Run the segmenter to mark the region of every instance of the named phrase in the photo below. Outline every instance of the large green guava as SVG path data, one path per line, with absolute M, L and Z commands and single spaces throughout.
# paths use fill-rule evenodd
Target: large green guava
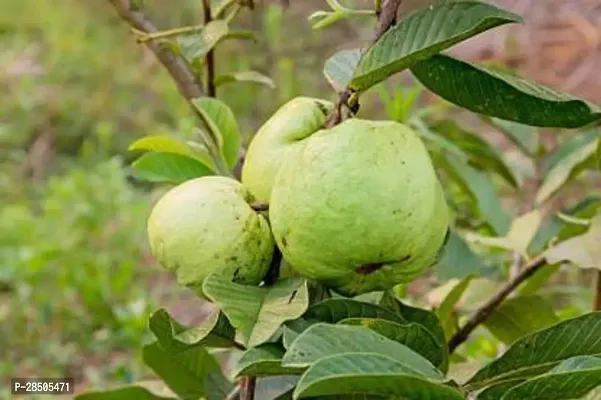
M 416 133 L 406 126 L 392 121 L 373 121 L 350 119 L 333 128 L 321 130 L 302 143 L 296 155 L 281 168 L 274 183 L 270 204 L 270 220 L 275 239 L 285 258 L 302 276 L 319 281 L 343 295 L 353 295 L 390 288 L 398 284 L 412 280 L 435 262 L 448 230 L 449 214 L 443 191 L 426 148 Z
M 232 278 L 236 282 L 244 284 L 258 284 L 268 270 L 275 244 L 267 220 L 248 205 L 255 200 L 242 184 L 231 178 L 215 176 L 208 176 L 190 180 L 171 189 L 154 206 L 148 221 L 148 237 L 153 254 L 166 269 L 176 274 L 179 283 L 193 289 L 201 295 L 201 286 L 204 279 L 213 272 Z
M 255 197 L 258 202 L 268 203 L 274 180 L 281 165 L 292 157 L 290 152 L 294 152 L 302 141 L 317 131 L 323 128 L 328 115 L 333 108 L 333 104 L 320 99 L 305 97 L 298 97 L 289 101 L 274 113 L 258 131 L 252 140 L 247 150 L 243 167 L 241 181 Z

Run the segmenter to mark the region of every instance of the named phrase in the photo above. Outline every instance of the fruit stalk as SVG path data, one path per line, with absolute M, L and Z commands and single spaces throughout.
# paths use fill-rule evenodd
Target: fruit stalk
M 382 0 L 374 2 L 377 19 L 375 35 L 370 44 L 372 46 L 383 36 L 385 32 L 393 26 L 396 22 L 396 17 L 402 0 Z M 343 108 L 350 110 L 354 115 L 358 110 L 359 106 L 358 101 L 355 96 L 355 92 L 349 88 L 347 88 L 339 93 L 339 99 L 332 114 L 327 122 L 326 127 L 331 128 L 337 125 L 343 121 Z

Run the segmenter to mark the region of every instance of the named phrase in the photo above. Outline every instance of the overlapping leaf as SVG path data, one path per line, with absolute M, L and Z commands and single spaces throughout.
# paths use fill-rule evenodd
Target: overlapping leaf
M 178 184 L 194 178 L 210 175 L 213 175 L 213 171 L 208 167 L 196 159 L 182 154 L 162 152 L 150 152 L 143 155 L 132 164 L 132 168 L 138 178 L 154 182 L 162 182 L 174 184 Z
M 115 387 L 102 390 L 94 390 L 82 393 L 75 396 L 75 400 L 175 400 L 176 396 L 171 391 L 164 388 L 162 383 L 158 382 L 138 382 L 128 386 Z
M 191 61 L 199 59 L 203 57 L 217 45 L 221 41 L 228 38 L 247 39 L 254 39 L 254 34 L 250 32 L 231 30 L 225 20 L 214 20 L 205 25 L 199 33 L 193 34 L 182 35 L 177 38 L 178 45 L 182 54 L 186 59 Z
M 501 202 L 495 187 L 485 175 L 481 172 L 454 157 L 447 157 L 445 161 L 441 158 L 447 167 L 447 171 L 454 179 L 474 200 L 480 212 L 484 217 L 496 233 L 503 235 L 508 231 L 510 224 L 510 220 L 507 214 L 502 207 Z
M 521 18 L 514 14 L 485 3 L 469 1 L 449 2 L 430 7 L 425 7 L 400 20 L 379 39 L 373 46 L 368 49 L 359 62 L 351 81 L 348 86 L 355 91 L 361 92 L 416 63 L 473 36 L 492 28 L 509 23 L 521 22 Z
M 510 344 L 522 337 L 533 332 L 547 328 L 559 322 L 559 319 L 555 313 L 551 304 L 540 296 L 534 295 L 521 295 L 507 300 L 494 310 L 484 323 L 484 325 L 493 335 L 506 344 Z
M 346 353 L 369 353 L 389 356 L 402 363 L 415 374 L 431 379 L 442 379 L 443 375 L 428 360 L 406 346 L 385 337 L 369 329 L 360 326 L 338 325 L 319 323 L 312 326 L 297 337 L 285 354 L 282 360 L 282 365 L 289 367 L 305 368 L 322 359 Z
M 350 81 L 362 55 L 361 49 L 353 49 L 351 50 L 343 50 L 336 53 L 326 61 L 323 72 L 326 79 L 336 92 L 339 92 L 345 89 Z
M 501 356 L 477 372 L 467 383 L 467 389 L 472 390 L 520 378 L 521 379 L 547 372 L 568 358 L 585 355 L 596 356 L 601 355 L 601 338 L 599 334 L 601 327 L 601 312 L 594 312 L 579 317 L 566 320 L 541 331 L 537 331 L 518 340 Z
M 268 341 L 271 337 L 285 321 L 296 319 L 304 313 L 308 306 L 308 292 L 306 282 L 300 279 L 291 279 L 281 280 L 272 286 L 264 287 L 258 287 L 233 283 L 229 279 L 215 275 L 210 275 L 203 283 L 203 291 L 218 307 L 226 316 L 232 325 L 243 334 L 247 347 L 253 347 Z
M 363 352 L 341 354 L 321 359 L 314 364 L 302 375 L 294 392 L 293 398 L 295 399 L 333 395 L 356 395 L 361 394 L 380 395 L 386 398 L 398 398 L 452 400 L 463 400 L 464 396 L 459 390 L 443 384 L 442 380 L 426 377 L 416 372 L 408 363 L 396 360 L 386 355 Z
M 448 242 L 445 246 L 441 258 L 435 267 L 438 277 L 443 280 L 455 278 L 462 279 L 470 275 L 481 275 L 490 268 L 468 245 L 458 233 L 453 230 L 451 230 Z
M 454 121 L 450 120 L 446 120 L 433 125 L 433 130 L 444 136 L 469 155 L 469 163 L 481 170 L 495 172 L 505 179 L 512 186 L 517 187 L 518 185 L 515 175 L 511 168 L 504 159 L 502 154 L 482 137 L 463 128 Z
M 159 376 L 180 399 L 187 400 L 197 399 L 207 396 L 209 391 L 222 386 L 227 386 L 226 390 L 234 387 L 222 376 L 218 362 L 203 347 L 198 346 L 176 353 L 163 349 L 157 341 L 143 347 L 143 358 L 145 363 Z
M 198 326 L 191 328 L 187 328 L 171 317 L 166 310 L 160 309 L 151 316 L 149 323 L 149 327 L 159 342 L 163 349 L 176 352 L 185 350 L 191 347 L 199 346 L 216 347 L 231 347 L 234 341 L 235 331 L 229 322 L 219 310 L 215 310 L 209 317 Z
M 218 75 L 215 80 L 215 85 L 218 86 L 234 82 L 252 82 L 260 84 L 267 86 L 271 88 L 275 88 L 275 84 L 271 78 L 256 71 L 243 71 L 227 74 Z
M 568 399 L 578 398 L 585 395 L 594 388 L 601 385 L 601 358 L 588 356 L 579 356 L 564 361 L 548 372 L 528 380 L 513 387 L 506 392 L 500 400 Z
M 241 138 L 238 124 L 233 112 L 225 103 L 217 99 L 208 97 L 201 97 L 192 101 L 196 110 L 206 126 L 216 140 L 219 146 L 221 153 L 225 159 L 229 168 L 232 169 L 236 164 L 238 160 Z
M 473 64 L 442 54 L 438 54 L 413 65 L 410 70 L 420 82 L 430 90 L 446 100 L 476 113 L 533 126 L 545 127 L 578 128 L 601 119 L 601 108 L 585 101 L 509 74 Z
M 371 318 L 351 318 L 338 322 L 341 324 L 366 327 L 390 339 L 398 342 L 413 350 L 427 359 L 435 366 L 442 370 L 445 368 L 446 356 L 443 347 L 435 335 L 422 325 L 415 323 L 408 323 L 402 324 L 386 320 Z
M 601 212 L 591 220 L 590 227 L 587 232 L 583 234 L 564 241 L 544 252 L 544 256 L 548 263 L 556 263 L 564 261 L 569 261 L 582 268 L 597 269 L 601 269 Z
M 538 204 L 545 202 L 565 184 L 571 179 L 577 176 L 586 166 L 594 163 L 595 155 L 598 145 L 597 141 L 591 141 L 583 145 L 566 154 L 562 153 L 563 157 L 555 162 L 549 169 L 541 186 L 536 195 L 535 199 Z
M 302 369 L 294 368 L 286 368 L 280 364 L 286 350 L 280 344 L 274 343 L 266 343 L 259 346 L 251 348 L 244 353 L 238 362 L 234 375 L 237 376 L 264 376 L 291 375 L 302 373 Z

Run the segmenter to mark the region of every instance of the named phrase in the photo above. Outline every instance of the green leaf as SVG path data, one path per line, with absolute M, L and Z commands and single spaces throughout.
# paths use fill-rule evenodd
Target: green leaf
M 237 377 L 246 375 L 249 376 L 267 376 L 300 374 L 303 369 L 293 368 L 286 368 L 280 364 L 286 350 L 280 344 L 272 343 L 265 343 L 259 346 L 251 348 L 244 353 L 238 362 L 234 375 Z
M 567 359 L 548 372 L 528 380 L 513 387 L 504 394 L 501 400 L 572 399 L 580 397 L 585 395 L 593 389 L 601 384 L 601 358 L 588 356 L 580 356 Z
M 573 153 L 593 142 L 595 142 L 599 136 L 599 131 L 588 131 L 580 133 L 573 137 L 560 143 L 555 151 L 549 154 L 543 159 L 542 164 L 544 174 L 547 174 L 559 164 Z
M 395 341 L 389 339 L 369 329 L 360 326 L 338 325 L 319 323 L 312 326 L 298 336 L 287 350 L 282 360 L 282 365 L 287 367 L 304 368 L 322 359 L 345 353 L 351 353 L 378 354 L 391 357 L 395 360 L 401 362 L 416 375 L 438 380 L 443 378 L 442 373 L 431 364 L 428 360 L 409 348 Z
M 203 281 L 203 291 L 224 313 L 234 327 L 242 333 L 247 347 L 253 347 L 268 341 L 271 337 L 285 321 L 296 319 L 304 313 L 308 306 L 308 293 L 306 282 L 300 279 L 291 279 L 281 280 L 272 286 L 266 287 L 259 287 L 243 285 L 231 282 L 226 278 L 213 274 Z
M 541 222 L 542 217 L 539 210 L 534 210 L 532 211 L 520 216 L 513 220 L 509 231 L 506 236 L 508 242 L 512 250 L 516 251 L 525 257 L 528 257 L 528 248 L 530 243 L 535 236 Z
M 224 74 L 217 76 L 214 82 L 216 86 L 220 86 L 226 84 L 234 82 L 252 82 L 260 84 L 267 86 L 271 88 L 275 88 L 275 84 L 271 78 L 256 71 L 242 71 L 228 74 Z
M 304 315 L 305 318 L 316 320 L 322 322 L 336 323 L 344 319 L 353 318 L 377 318 L 401 323 L 405 322 L 403 318 L 384 308 L 374 304 L 357 301 L 356 300 L 335 298 L 337 299 L 328 299 L 311 306 Z
M 220 41 L 230 38 L 243 39 L 252 39 L 256 38 L 252 32 L 238 31 L 231 31 L 227 22 L 223 20 L 213 20 L 206 25 L 199 33 L 178 36 L 177 40 L 181 53 L 187 60 L 192 61 L 205 57 L 207 53 L 213 49 Z
M 133 151 L 137 150 L 167 153 L 175 153 L 191 157 L 196 159 L 212 170 L 214 170 L 213 162 L 208 151 L 204 145 L 200 143 L 189 141 L 191 142 L 184 143 L 177 139 L 166 135 L 154 135 L 144 137 L 136 141 L 129 146 L 128 150 Z
M 282 339 L 283 345 L 287 350 L 293 341 L 303 332 L 311 326 L 316 323 L 321 322 L 314 319 L 309 320 L 304 318 L 300 318 L 298 319 L 292 320 L 285 323 L 283 327 L 283 335 Z
M 537 204 L 541 204 L 547 200 L 565 184 L 570 180 L 576 177 L 588 165 L 594 160 L 597 147 L 597 141 L 593 141 L 585 145 L 568 154 L 553 166 L 547 173 L 543 183 L 536 195 L 535 199 Z
M 447 171 L 452 177 L 474 200 L 478 209 L 496 233 L 503 236 L 508 230 L 510 225 L 510 220 L 503 208 L 495 187 L 485 175 L 485 174 L 458 160 L 453 157 L 447 157 L 446 160 L 448 167 Z
M 422 119 L 413 117 L 406 123 L 411 127 L 425 140 L 429 150 L 432 146 L 438 150 L 441 150 L 454 156 L 459 160 L 463 162 L 468 162 L 469 158 L 462 150 L 451 141 L 439 134 L 434 132 Z
M 440 280 L 448 280 L 454 278 L 462 279 L 471 275 L 480 275 L 490 268 L 468 245 L 458 233 L 451 229 L 448 242 L 445 246 L 441 258 L 435 267 Z
M 209 379 L 209 374 L 213 372 L 220 372 L 220 368 L 216 360 L 202 347 L 198 346 L 181 352 L 175 353 L 163 349 L 157 341 L 143 347 L 143 360 L 169 387 L 174 392 L 183 400 L 195 400 L 206 395 L 206 384 Z
M 349 353 L 351 352 L 321 359 L 314 364 L 302 375 L 294 392 L 294 399 L 343 394 L 365 394 L 380 395 L 390 398 L 460 400 L 464 399 L 462 393 L 451 387 L 443 384 L 439 378 L 429 379 L 417 373 L 405 361 L 397 361 L 386 355 L 363 352 Z
M 544 252 L 543 254 L 547 262 L 551 264 L 558 263 L 564 261 L 569 261 L 581 268 L 592 269 L 597 269 L 601 270 L 601 212 L 591 220 L 589 231 L 583 234 L 564 241 Z
M 272 377 L 260 377 L 257 379 L 255 391 L 255 399 L 292 400 L 292 392 L 298 381 L 298 376 L 274 376 Z
M 588 230 L 588 226 L 584 226 L 575 224 L 569 224 L 556 214 L 554 214 L 544 223 L 535 236 L 530 245 L 529 254 L 538 254 L 553 240 L 559 242 L 584 233 Z M 562 208 L 561 212 L 572 217 L 582 219 L 592 219 L 601 206 L 601 197 L 591 196 L 581 200 L 571 206 Z
M 381 306 L 393 311 L 407 322 L 412 322 L 420 324 L 427 328 L 438 340 L 441 345 L 446 349 L 446 341 L 443 329 L 436 314 L 430 311 L 420 308 L 410 306 L 400 301 L 394 293 L 389 290 L 382 297 L 380 304 Z
M 373 318 L 349 318 L 339 322 L 339 324 L 358 326 L 362 326 L 370 329 L 390 339 L 400 343 L 406 346 L 430 361 L 435 366 L 441 369 L 445 369 L 446 355 L 444 350 L 436 336 L 422 325 L 415 323 L 410 323 L 402 324 L 385 320 Z
M 544 329 L 559 322 L 559 318 L 556 315 L 551 304 L 540 296 L 532 295 L 522 295 L 522 296 L 511 298 L 502 303 L 483 323 L 486 328 L 497 338 L 506 344 L 510 344 L 522 337 L 535 331 Z
M 155 382 L 138 382 L 131 385 L 100 390 L 94 390 L 79 394 L 75 396 L 76 400 L 156 400 L 175 400 L 176 398 L 172 392 L 165 390 L 161 382 L 158 382 L 158 386 Z
M 213 171 L 196 159 L 181 154 L 158 152 L 151 152 L 143 155 L 132 164 L 132 169 L 139 178 L 153 182 L 163 182 L 175 184 L 179 184 L 191 179 L 209 175 L 213 175 Z
M 190 150 L 185 144 L 174 138 L 166 135 L 154 135 L 140 138 L 130 145 L 128 149 L 129 151 L 139 150 L 159 152 L 174 153 L 190 156 L 192 155 Z
M 344 91 L 350 81 L 362 55 L 361 49 L 353 49 L 351 50 L 343 50 L 338 52 L 328 59 L 325 63 L 323 72 L 326 79 L 336 92 Z
M 547 372 L 566 359 L 577 356 L 586 355 L 596 356 L 601 354 L 601 342 L 599 334 L 601 327 L 601 312 L 594 312 L 579 317 L 566 320 L 541 331 L 535 332 L 519 339 L 501 356 L 477 372 L 467 383 L 467 389 L 472 390 L 518 378 L 525 378 Z
M 225 103 L 215 98 L 203 97 L 192 100 L 192 103 L 202 118 L 204 123 L 214 136 L 218 138 L 217 142 L 219 143 L 221 153 L 225 159 L 230 170 L 234 168 L 238 160 L 241 141 L 239 127 L 233 112 Z
M 417 62 L 423 60 L 475 35 L 498 26 L 509 23 L 521 22 L 521 18 L 514 14 L 500 9 L 491 5 L 473 1 L 446 2 L 436 6 L 425 7 L 418 11 L 410 14 L 401 20 L 384 34 L 373 46 L 369 48 L 360 61 L 349 85 L 355 91 L 362 92 L 393 75 L 411 66 Z
M 475 65 L 446 55 L 439 54 L 419 62 L 410 69 L 416 78 L 431 91 L 448 101 L 473 112 L 533 126 L 567 128 L 576 128 L 584 126 L 601 118 L 601 108 L 587 102 L 506 73 Z
M 473 275 L 469 275 L 457 282 L 445 297 L 438 308 L 436 312 L 441 324 L 445 329 L 445 337 L 448 341 L 454 332 L 454 319 L 453 312 L 456 305 L 458 303 L 465 292 L 474 276 Z
M 216 347 L 230 347 L 234 344 L 235 331 L 228 321 L 219 310 L 216 310 L 198 326 L 191 328 L 187 328 L 171 317 L 166 310 L 160 309 L 151 316 L 149 323 L 149 327 L 157 339 L 163 349 L 176 352 L 185 350 L 191 347 L 199 346 Z
M 507 138 L 517 146 L 527 155 L 534 157 L 538 152 L 540 140 L 537 128 L 511 121 L 494 118 L 490 118 L 490 122 Z
M 469 163 L 479 169 L 497 173 L 507 182 L 514 187 L 518 188 L 518 183 L 512 170 L 507 164 L 498 150 L 478 135 L 464 129 L 454 121 L 450 120 L 445 120 L 433 126 L 433 130 L 439 133 L 447 139 L 451 141 L 465 153 L 469 155 Z

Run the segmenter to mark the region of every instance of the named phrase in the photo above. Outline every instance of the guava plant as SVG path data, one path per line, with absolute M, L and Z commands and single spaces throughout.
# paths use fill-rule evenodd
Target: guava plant
M 375 1 L 373 10 L 356 10 L 328 0 L 329 11 L 317 11 L 309 20 L 321 29 L 343 18 L 372 15 L 376 26 L 374 39 L 363 48 L 339 51 L 325 62 L 324 75 L 336 92 L 335 101 L 305 97 L 292 98 L 261 126 L 245 152 L 241 151 L 239 126 L 231 109 L 215 96 L 220 83 L 248 80 L 268 83 L 268 78 L 250 70 L 219 77 L 215 70 L 214 47 L 223 40 L 248 38 L 249 34 L 231 28 L 238 11 L 255 6 L 252 0 L 203 1 L 206 21 L 201 25 L 158 32 L 143 14 L 142 5 L 126 0 L 109 0 L 140 40 L 150 48 L 172 76 L 199 121 L 197 142 L 184 142 L 175 137 L 149 136 L 134 143 L 130 149 L 145 153 L 131 165 L 139 178 L 173 185 L 157 203 L 148 220 L 149 239 L 154 256 L 181 284 L 215 305 L 214 313 L 198 326 L 186 327 L 160 309 L 151 316 L 149 326 L 156 339 L 143 347 L 143 359 L 162 381 L 79 394 L 81 399 L 252 399 L 351 398 L 436 399 L 581 399 L 601 384 L 601 287 L 595 290 L 596 305 L 591 313 L 559 317 L 537 290 L 563 265 L 598 270 L 601 266 L 601 199 L 581 195 L 577 205 L 544 219 L 540 210 L 570 180 L 600 165 L 599 107 L 491 67 L 460 60 L 445 53 L 452 46 L 495 27 L 522 22 L 520 16 L 479 1 L 439 1 L 408 14 L 399 15 L 400 0 Z M 412 108 L 416 96 L 409 91 L 390 97 L 378 84 L 407 69 L 424 87 L 454 105 L 472 112 L 507 136 L 533 165 L 540 184 L 527 207 L 510 215 L 501 204 L 493 178 L 519 193 L 529 177 L 515 168 L 488 141 L 449 118 L 434 118 Z M 459 349 L 481 325 L 508 347 L 497 358 L 466 373 L 466 357 Z M 409 283 L 434 272 L 448 283 L 441 301 L 432 308 L 406 294 Z M 546 155 L 535 128 L 585 128 L 556 152 Z M 488 298 L 479 302 L 465 318 L 458 316 L 461 300 L 474 281 L 483 277 L 496 279 Z M 361 95 L 378 86 L 391 120 L 374 120 L 360 111 Z M 482 261 L 476 246 L 495 254 L 496 266 Z M 216 360 L 225 354 L 236 363 L 230 368 Z

